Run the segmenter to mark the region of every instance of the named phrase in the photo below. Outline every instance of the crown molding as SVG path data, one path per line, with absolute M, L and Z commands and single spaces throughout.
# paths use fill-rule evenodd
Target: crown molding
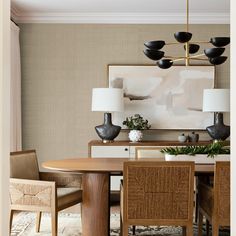
M 18 18 L 21 14 L 17 8 L 11 3 L 11 18 L 12 18 L 17 21 Z
M 21 12 L 15 8 L 13 6 L 11 10 L 13 20 L 14 19 L 17 23 L 74 23 L 87 24 L 85 23 L 94 24 L 185 24 L 186 20 L 186 14 L 168 13 L 88 13 L 70 13 L 40 12 L 30 12 L 32 13 Z M 190 13 L 190 24 L 230 24 L 230 15 L 225 13 Z

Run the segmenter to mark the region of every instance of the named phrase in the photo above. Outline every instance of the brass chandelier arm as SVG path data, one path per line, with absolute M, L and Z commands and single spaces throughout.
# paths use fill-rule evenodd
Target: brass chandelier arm
M 210 44 L 212 42 L 208 41 L 195 41 L 190 43 L 197 44 Z
M 189 58 L 192 60 L 197 60 L 206 61 L 210 61 L 208 59 L 198 58 Z
M 165 56 L 162 58 L 171 59 L 177 59 L 181 58 L 185 59 L 185 57 L 181 56 Z
M 202 54 L 194 55 L 189 57 L 190 59 L 199 57 L 204 56 L 206 55 L 203 53 Z
M 190 58 L 192 57 L 188 58 L 188 60 L 197 60 L 204 61 L 208 61 L 208 59 L 198 58 Z M 171 61 L 175 62 L 178 61 L 182 61 L 186 60 L 186 57 L 182 57 L 184 58 L 171 59 Z
M 182 43 L 176 42 L 172 42 L 164 44 L 167 45 L 177 45 L 179 44 L 184 45 Z
M 199 58 L 197 57 L 205 56 L 205 54 L 197 54 L 199 55 L 189 56 L 165 56 L 162 58 L 171 59 L 190 59 Z
M 186 58 L 184 57 L 182 58 L 174 59 L 172 60 L 173 62 L 186 60 Z
M 195 41 L 193 42 L 189 41 L 189 44 L 209 44 L 212 42 L 208 41 Z M 166 46 L 171 45 L 184 45 L 185 43 L 174 42 L 170 42 L 165 44 Z

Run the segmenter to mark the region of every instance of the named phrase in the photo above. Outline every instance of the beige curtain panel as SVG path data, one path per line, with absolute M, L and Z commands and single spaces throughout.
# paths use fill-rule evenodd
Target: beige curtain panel
M 16 23 L 11 22 L 11 72 L 10 95 L 10 150 L 13 151 L 20 151 L 22 148 L 22 138 L 21 117 L 21 73 L 20 52 L 19 35 L 20 31 L 19 27 L 14 24 Z

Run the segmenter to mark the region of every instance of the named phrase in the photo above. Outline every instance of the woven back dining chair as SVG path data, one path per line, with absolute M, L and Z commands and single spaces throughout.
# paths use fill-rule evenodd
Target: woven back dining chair
M 230 162 L 216 162 L 215 166 L 213 186 L 206 183 L 203 179 L 199 178 L 198 188 L 199 198 L 199 215 L 198 236 L 202 236 L 203 216 L 205 216 L 207 221 L 212 225 L 212 236 L 219 236 L 219 228 L 222 226 L 230 226 Z M 207 228 L 206 230 L 208 236 L 209 234 L 209 225 L 210 224 L 206 223 Z
M 184 234 L 191 236 L 193 235 L 193 190 L 194 168 L 194 162 L 165 162 L 159 161 L 155 162 L 151 161 L 141 161 L 135 162 L 129 161 L 124 163 L 124 179 L 121 185 L 121 235 L 126 236 L 128 235 L 128 227 L 131 225 L 151 225 L 182 226 L 184 229 Z
M 9 223 L 11 229 L 14 211 L 30 211 L 37 212 L 36 228 L 36 232 L 40 232 L 40 225 L 42 212 L 51 212 L 52 230 L 52 236 L 57 236 L 58 211 L 62 210 L 69 207 L 82 202 L 82 191 L 81 187 L 82 179 L 81 175 L 65 173 L 61 173 L 39 172 L 36 150 L 26 150 L 28 151 L 12 152 L 10 155 L 10 218 Z

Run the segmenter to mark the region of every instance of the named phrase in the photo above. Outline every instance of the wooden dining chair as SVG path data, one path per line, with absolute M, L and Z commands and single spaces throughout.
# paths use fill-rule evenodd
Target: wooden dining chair
M 135 162 L 129 161 L 124 163 L 124 168 L 123 172 L 124 176 L 123 182 L 121 185 L 121 235 L 126 236 L 128 235 L 128 227 L 131 225 L 163 225 L 182 226 L 184 230 L 183 234 L 189 236 L 193 236 L 193 189 L 194 167 L 194 162 L 184 162 L 142 161 Z
M 159 146 L 157 147 L 136 147 L 135 152 L 135 158 L 138 159 L 143 158 L 141 159 L 148 158 L 152 158 L 165 159 L 165 154 L 160 151 L 164 148 L 166 148 L 166 146 Z M 198 198 L 196 186 L 197 179 L 198 178 L 194 177 L 194 214 L 194 220 L 196 224 L 198 220 L 198 209 L 197 200 Z M 133 226 L 133 236 L 135 233 L 135 226 Z
M 41 212 L 51 212 L 52 234 L 53 236 L 57 235 L 58 212 L 69 207 L 82 202 L 82 192 L 81 185 L 82 179 L 81 175 L 74 174 L 39 172 L 37 158 L 35 150 L 26 150 L 28 151 L 12 152 L 10 155 L 10 219 L 9 223 L 11 229 L 14 211 L 30 211 L 37 212 L 36 228 L 36 232 L 40 232 Z
M 215 166 L 213 186 L 207 183 L 203 179 L 199 178 L 198 184 L 199 202 L 199 217 L 198 232 L 198 236 L 202 236 L 203 216 L 205 216 L 207 221 L 206 228 L 207 236 L 209 235 L 209 222 L 212 226 L 212 236 L 219 236 L 219 227 L 224 226 L 230 226 L 230 162 L 216 162 Z

